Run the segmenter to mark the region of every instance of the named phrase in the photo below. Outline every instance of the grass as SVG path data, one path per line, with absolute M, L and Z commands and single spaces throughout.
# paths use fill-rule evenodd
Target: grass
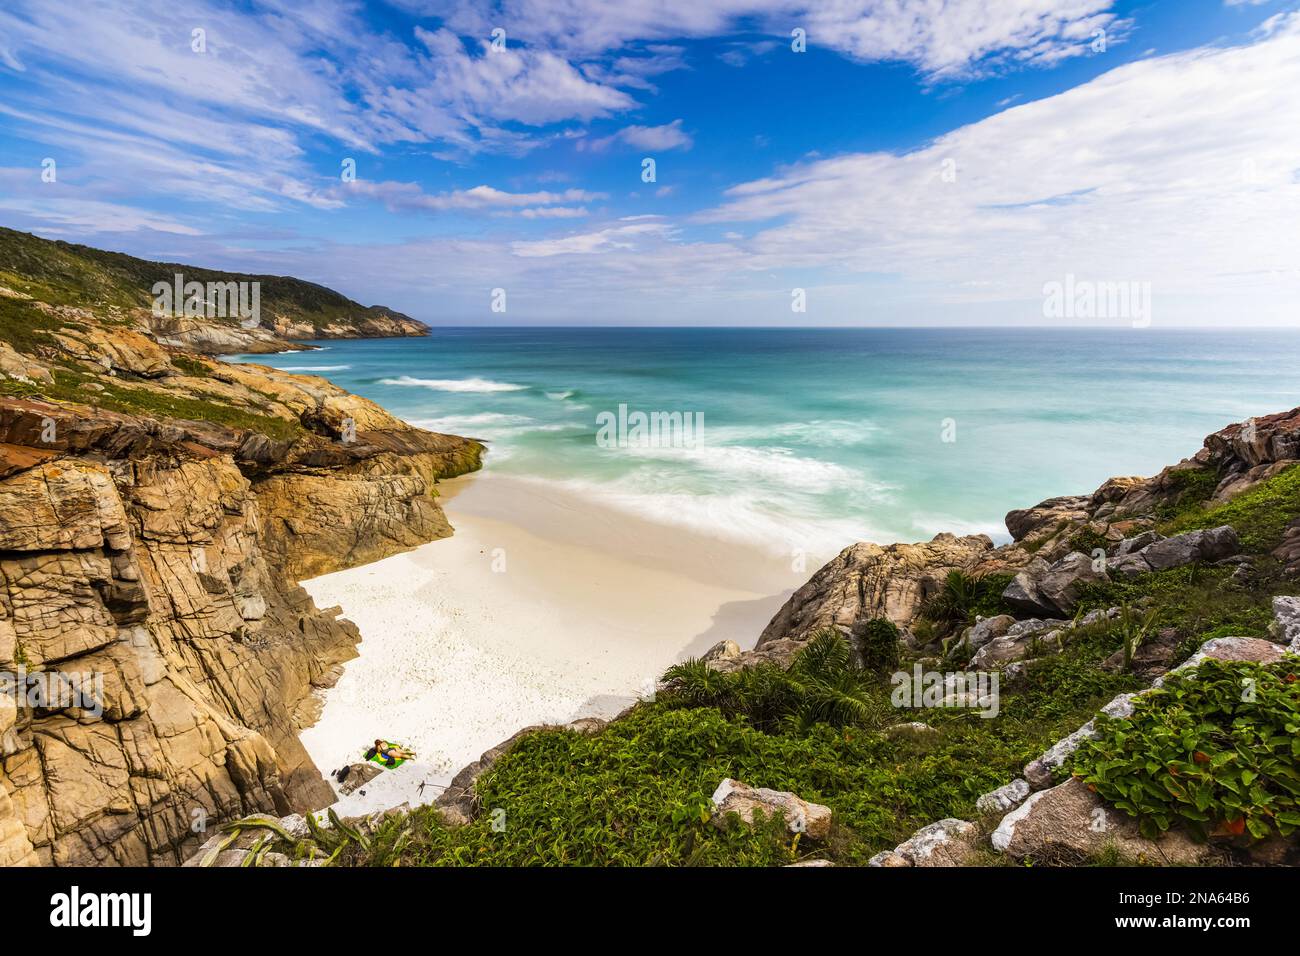
M 1265 554 L 1277 547 L 1284 529 L 1300 516 L 1300 465 L 1294 465 L 1279 474 L 1234 497 L 1228 502 L 1207 507 L 1203 504 L 1190 506 L 1161 525 L 1159 529 L 1162 533 L 1171 534 L 1229 524 L 1237 531 L 1244 552 L 1257 555 Z
M 1220 480 L 1216 471 L 1206 468 L 1188 468 L 1172 471 L 1169 476 L 1171 496 L 1167 500 L 1156 508 L 1157 519 L 1168 521 L 1193 513 L 1204 506 L 1215 490 Z
M 11 380 L 0 380 L 0 394 L 23 398 L 38 399 L 87 405 L 121 413 L 160 419 L 175 419 L 211 422 L 233 428 L 255 431 L 277 440 L 291 441 L 303 434 L 302 426 L 296 421 L 246 411 L 219 400 L 206 400 L 171 391 L 163 391 L 126 385 L 106 377 L 89 375 L 69 369 L 54 369 L 54 383 L 24 383 Z M 89 390 L 81 387 L 88 383 L 101 385 L 104 391 Z
M 172 354 L 169 359 L 171 365 L 188 376 L 201 378 L 212 377 L 211 369 L 209 365 L 195 358 L 181 354 Z
M 49 315 L 30 302 L 0 295 L 0 339 L 21 353 L 32 354 L 42 349 L 57 348 L 59 343 L 50 333 L 74 323 Z M 4 277 L 0 274 L 0 284 L 4 284 Z

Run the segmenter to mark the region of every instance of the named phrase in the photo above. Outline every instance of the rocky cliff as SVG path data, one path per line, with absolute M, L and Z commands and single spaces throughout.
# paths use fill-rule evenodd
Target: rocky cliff
M 167 864 L 180 862 L 217 821 L 253 812 L 287 813 L 322 806 L 334 797 L 296 737 L 318 714 L 313 691 L 336 681 L 341 663 L 355 655 L 356 629 L 333 610 L 318 610 L 296 580 L 363 563 L 451 533 L 436 499 L 435 482 L 479 467 L 479 443 L 411 428 L 377 407 L 322 380 L 250 365 L 230 365 L 170 346 L 145 317 L 100 302 L 55 303 L 32 295 L 48 286 L 4 276 L 0 302 L 9 306 L 0 347 L 0 671 L 17 690 L 0 696 L 0 864 Z

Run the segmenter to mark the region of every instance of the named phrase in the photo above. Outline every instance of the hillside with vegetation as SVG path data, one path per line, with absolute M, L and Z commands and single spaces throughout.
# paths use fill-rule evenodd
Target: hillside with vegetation
M 331 289 L 298 278 L 217 271 L 178 263 L 148 261 L 123 254 L 40 237 L 0 227 L 0 340 L 27 344 L 50 343 L 49 334 L 56 324 L 77 326 L 86 320 L 78 312 L 89 309 L 98 323 L 142 330 L 172 344 L 212 354 L 279 351 L 300 340 L 360 337 L 419 336 L 428 334 L 428 327 L 409 316 L 381 306 L 364 306 Z M 158 315 L 153 289 L 158 282 L 173 285 L 179 273 L 185 283 L 220 284 L 257 283 L 260 308 L 254 322 L 229 310 L 205 309 L 203 316 Z

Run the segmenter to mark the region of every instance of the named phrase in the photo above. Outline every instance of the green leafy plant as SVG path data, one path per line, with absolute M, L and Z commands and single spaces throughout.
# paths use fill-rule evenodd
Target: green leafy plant
M 1126 672 L 1131 671 L 1134 657 L 1137 651 L 1146 640 L 1154 626 L 1159 610 L 1155 607 L 1142 611 L 1127 603 L 1121 605 L 1114 629 L 1122 641 L 1123 656 L 1122 661 L 1122 669 Z
M 900 657 L 899 650 L 899 628 L 888 618 L 873 618 L 856 627 L 854 636 L 858 638 L 863 669 L 873 673 L 883 674 L 897 669 Z
M 1010 576 L 972 574 L 955 569 L 948 572 L 940 589 L 926 600 L 918 614 L 921 619 L 931 622 L 942 636 L 972 623 L 977 615 L 988 616 L 1005 611 L 1001 596 L 1010 580 Z
M 870 675 L 853 662 L 851 646 L 840 633 L 830 628 L 817 632 L 798 653 L 787 670 L 769 662 L 730 673 L 717 672 L 701 661 L 690 660 L 671 668 L 664 674 L 665 696 L 688 706 L 714 706 L 727 716 L 743 715 L 758 729 L 774 731 L 782 727 L 807 728 L 822 722 L 836 727 L 868 724 L 881 710 L 863 686 Z
M 1069 545 L 1071 550 L 1085 553 L 1091 555 L 1097 550 L 1106 551 L 1110 542 L 1108 542 L 1104 535 L 1090 528 L 1085 527 L 1070 538 Z
M 1202 841 L 1213 835 L 1245 835 L 1258 840 L 1277 832 L 1286 837 L 1300 829 L 1300 659 L 1289 657 L 1271 665 L 1206 659 L 1194 671 L 1172 674 L 1161 689 L 1139 699 L 1130 718 L 1097 717 L 1098 737 L 1079 746 L 1072 770 L 1104 799 L 1138 819 L 1141 832 L 1151 839 L 1178 823 Z

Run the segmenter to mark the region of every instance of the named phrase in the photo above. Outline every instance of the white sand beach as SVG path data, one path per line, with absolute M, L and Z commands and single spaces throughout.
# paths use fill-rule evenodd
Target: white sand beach
M 348 663 L 338 685 L 326 693 L 321 720 L 301 737 L 322 773 L 359 759 L 365 746 L 379 736 L 415 749 L 419 758 L 383 775 L 339 803 L 339 812 L 358 813 L 402 803 L 430 802 L 457 770 L 529 723 L 564 723 L 580 716 L 611 716 L 651 689 L 665 667 L 727 638 L 750 648 L 769 619 L 810 571 L 749 548 L 662 526 L 595 504 L 556 485 L 487 473 L 442 483 L 439 488 L 455 536 L 372 564 L 303 582 L 320 607 L 338 606 L 361 630 L 360 658 Z

